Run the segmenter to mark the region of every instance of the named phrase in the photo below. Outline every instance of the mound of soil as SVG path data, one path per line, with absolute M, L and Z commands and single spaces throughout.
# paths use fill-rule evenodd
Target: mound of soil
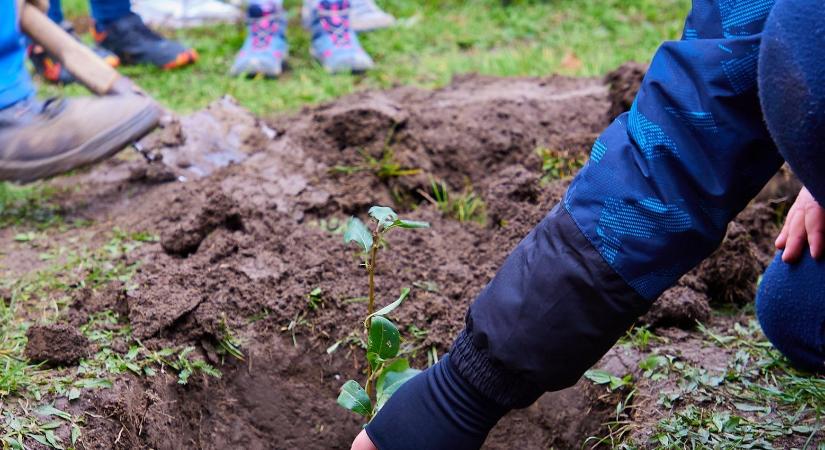
M 90 356 L 91 349 L 89 341 L 75 328 L 67 324 L 61 323 L 56 324 L 36 325 L 29 328 L 26 334 L 28 341 L 25 348 L 25 355 L 32 363 L 44 363 L 44 367 L 66 367 L 76 365 L 82 358 Z
M 637 62 L 627 62 L 608 74 L 605 78 L 605 82 L 609 87 L 609 93 L 610 107 L 607 114 L 607 118 L 610 122 L 624 112 L 629 111 L 639 90 L 648 66 Z
M 513 247 L 560 199 L 570 180 L 543 182 L 537 148 L 564 150 L 573 156 L 586 155 L 618 96 L 600 80 L 557 77 L 508 79 L 467 76 L 440 90 L 428 91 L 404 87 L 384 92 L 366 92 L 263 123 L 223 102 L 208 111 L 234 111 L 243 117 L 225 123 L 206 121 L 214 129 L 231 129 L 233 158 L 200 158 L 189 154 L 196 148 L 186 144 L 188 118 L 166 128 L 146 142 L 150 150 L 175 163 L 174 174 L 220 160 L 201 178 L 189 174 L 187 183 L 154 184 L 128 174 L 146 165 L 141 161 L 114 161 L 71 180 L 82 184 L 84 202 L 67 200 L 77 214 L 129 229 L 153 231 L 161 236 L 159 245 L 147 245 L 133 258 L 142 263 L 128 291 L 121 285 L 74 303 L 67 320 L 76 325 L 99 308 L 114 308 L 129 320 L 134 336 L 149 348 L 192 345 L 201 357 L 222 368 L 223 378 L 194 377 L 186 387 L 176 384 L 173 376 L 120 377 L 112 390 L 97 391 L 75 408 L 93 411 L 84 432 L 84 448 L 191 448 L 310 449 L 347 448 L 362 423 L 334 402 L 343 380 L 363 378 L 363 351 L 346 338 L 357 334 L 367 306 L 356 300 L 366 294 L 366 277 L 353 248 L 347 248 L 333 225 L 353 214 L 361 216 L 374 204 L 392 205 L 407 218 L 430 221 L 431 229 L 394 233 L 378 262 L 377 286 L 380 303 L 389 303 L 403 287 L 413 287 L 410 299 L 393 314 L 414 350 L 412 356 L 418 366 L 426 365 L 428 350 L 443 354 L 463 325 L 465 311 Z M 764 259 L 762 221 L 742 218 L 719 254 L 671 290 L 645 320 L 657 326 L 688 326 L 709 316 L 708 299 L 739 302 L 751 293 Z M 568 390 L 547 394 L 531 407 L 511 414 L 494 429 L 485 448 L 512 448 L 515 435 L 522 449 L 579 448 L 587 437 L 599 434 L 621 398 L 585 381 Z M 483 223 L 455 221 L 425 199 L 432 180 L 443 181 L 453 195 L 470 188 L 486 203 L 487 220 Z M 638 370 L 638 354 L 618 347 L 598 364 L 619 374 Z M 224 359 L 216 349 L 229 331 L 241 341 L 245 360 Z M 318 308 L 309 307 L 306 296 L 317 287 L 322 291 Z M 332 354 L 326 351 L 335 342 L 343 342 Z M 185 155 L 176 157 L 174 151 L 185 145 Z M 630 75 L 618 79 L 630 86 Z

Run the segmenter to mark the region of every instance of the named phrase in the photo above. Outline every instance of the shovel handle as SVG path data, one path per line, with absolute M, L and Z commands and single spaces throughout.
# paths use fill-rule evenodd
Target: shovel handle
M 59 60 L 63 65 L 79 82 L 98 95 L 105 95 L 135 91 L 137 87 L 127 78 L 122 76 L 86 46 L 79 42 L 34 6 L 25 2 L 22 7 L 20 18 L 21 29 L 34 41 Z

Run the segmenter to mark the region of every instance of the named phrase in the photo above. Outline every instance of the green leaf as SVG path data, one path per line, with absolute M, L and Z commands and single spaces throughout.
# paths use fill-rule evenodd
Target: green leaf
M 41 425 L 40 424 L 40 428 L 44 430 L 52 430 L 60 427 L 64 422 L 60 421 L 52 421 Z
M 38 415 L 45 416 L 55 416 L 65 420 L 71 420 L 71 415 L 50 405 L 44 405 L 34 410 Z
M 60 442 L 60 438 L 56 436 L 52 430 L 46 430 L 44 431 L 45 437 L 48 442 L 53 448 L 60 449 L 62 450 L 63 448 Z
M 366 358 L 370 366 L 370 368 L 374 373 L 378 367 L 383 361 L 375 352 L 367 352 L 366 354 Z
M 362 221 L 352 216 L 347 223 L 346 231 L 344 233 L 344 243 L 356 242 L 362 249 L 365 252 L 369 251 L 373 244 L 373 239 L 371 234 Z
M 108 380 L 104 379 L 81 379 L 74 383 L 75 386 L 81 388 L 112 388 L 112 382 Z
M 376 405 L 376 412 L 380 410 L 383 406 L 400 387 L 409 380 L 421 372 L 419 369 L 406 368 L 408 369 L 401 371 L 393 371 L 387 372 L 387 369 L 382 373 L 380 381 L 376 386 L 377 392 Z
M 411 289 L 405 287 L 401 290 L 401 294 L 397 300 L 366 317 L 365 324 L 374 316 L 385 316 L 394 310 L 399 307 L 409 294 Z
M 78 399 L 80 396 L 80 390 L 76 388 L 73 388 L 68 391 L 67 396 L 68 400 L 71 401 Z
M 45 436 L 38 434 L 29 434 L 26 436 L 30 437 L 40 443 L 44 445 L 44 446 L 51 447 Z
M 30 232 L 26 233 L 22 233 L 16 234 L 13 239 L 17 242 L 28 242 L 33 240 L 36 238 L 36 234 L 33 232 Z
M 5 436 L 7 437 L 3 437 L 3 441 L 5 441 L 12 449 L 19 450 L 24 450 L 23 446 L 20 442 L 13 438 L 9 436 Z
M 585 371 L 584 376 L 591 381 L 599 385 L 604 384 L 608 384 L 614 376 L 607 371 L 596 369 Z
M 372 206 L 369 211 L 369 215 L 373 218 L 378 222 L 380 226 L 386 228 L 391 225 L 398 220 L 398 217 L 394 210 L 388 207 L 378 206 Z
M 81 430 L 79 426 L 73 424 L 71 430 L 71 442 L 73 446 L 76 445 L 77 442 L 81 435 Z
M 427 222 L 420 221 L 402 220 L 396 220 L 392 225 L 392 227 L 395 227 L 409 229 L 414 229 L 429 228 L 430 224 Z
M 389 320 L 382 316 L 376 316 L 371 319 L 368 340 L 367 351 L 376 353 L 379 358 L 386 360 L 395 357 L 398 352 L 400 344 L 400 334 L 396 326 Z
M 372 405 L 370 400 L 364 389 L 360 385 L 359 383 L 353 380 L 348 380 L 342 387 L 337 402 L 339 405 L 360 415 L 368 418 L 372 412 Z

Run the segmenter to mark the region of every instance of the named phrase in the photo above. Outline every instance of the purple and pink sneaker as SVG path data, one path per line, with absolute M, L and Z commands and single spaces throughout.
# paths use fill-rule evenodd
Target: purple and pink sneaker
M 262 75 L 266 77 L 275 77 L 281 74 L 283 70 L 283 64 L 288 54 L 288 46 L 285 34 L 287 24 L 286 15 L 282 7 L 275 4 L 268 6 L 262 6 L 253 3 L 249 8 L 249 30 L 244 44 L 236 56 L 235 61 L 230 72 L 233 76 L 245 75 L 250 76 Z
M 327 71 L 332 73 L 345 72 L 363 72 L 373 67 L 373 61 L 360 44 L 356 33 L 352 28 L 350 20 L 350 0 L 316 0 L 314 7 L 303 9 L 303 21 L 312 34 L 311 54 L 316 58 Z

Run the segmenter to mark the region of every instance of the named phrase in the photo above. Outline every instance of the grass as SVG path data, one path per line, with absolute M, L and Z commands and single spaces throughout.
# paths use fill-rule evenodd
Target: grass
M 710 343 L 730 352 L 731 356 L 724 371 L 716 373 L 690 364 L 677 356 L 659 353 L 655 347 L 659 339 L 644 328 L 636 328 L 625 337 L 624 343 L 643 351 L 650 349 L 648 356 L 641 360 L 642 377 L 650 380 L 647 390 L 659 390 L 657 406 L 665 416 L 655 424 L 650 442 L 633 442 L 632 432 L 639 426 L 633 420 L 633 407 L 627 399 L 637 393 L 632 387 L 639 381 L 597 370 L 589 371 L 586 377 L 596 384 L 607 385 L 611 391 L 623 388 L 631 392 L 616 409 L 616 419 L 605 424 L 609 434 L 599 438 L 590 438 L 588 444 L 608 444 L 613 448 L 649 448 L 670 449 L 693 448 L 750 448 L 771 449 L 790 439 L 804 442 L 801 448 L 825 448 L 825 434 L 823 419 L 825 415 L 825 378 L 799 372 L 767 341 L 754 319 L 745 326 L 736 323 L 728 329 L 713 329 L 700 325 L 698 329 Z M 662 386 L 656 382 L 668 381 Z
M 470 185 L 465 186 L 464 190 L 460 192 L 451 194 L 447 185 L 442 180 L 441 182 L 431 179 L 430 193 L 419 190 L 419 194 L 435 206 L 446 216 L 462 222 L 467 222 L 469 221 L 484 225 L 487 219 L 485 202 L 479 195 L 475 193 Z
M 76 417 L 53 407 L 51 402 L 61 397 L 73 402 L 88 394 L 88 390 L 112 387 L 114 378 L 119 374 L 132 373 L 139 376 L 152 376 L 166 372 L 174 374 L 180 384 L 186 384 L 193 375 L 199 374 L 220 377 L 219 371 L 201 359 L 193 357 L 194 347 L 149 350 L 133 338 L 128 323 L 111 310 L 93 315 L 79 330 L 99 349 L 95 354 L 81 361 L 76 369 L 45 369 L 28 361 L 24 355 L 26 332 L 33 322 L 53 322 L 71 302 L 71 292 L 81 288 L 99 289 L 114 281 L 128 283 L 137 268 L 137 264 L 126 263 L 124 257 L 145 243 L 156 241 L 157 237 L 145 232 L 130 232 L 114 229 L 103 245 L 91 249 L 73 240 L 42 252 L 39 257 L 46 265 L 15 280 L 0 281 L 0 287 L 8 288 L 7 298 L 0 298 L 0 442 L 0 448 L 29 449 L 35 441 L 48 448 L 72 448 L 82 434 L 83 416 Z M 224 353 L 237 358 L 243 358 L 237 341 L 228 328 L 224 328 L 224 335 L 219 344 Z M 115 341 L 125 342 L 129 348 L 125 353 L 113 349 Z M 59 438 L 58 429 L 68 430 L 69 439 Z
M 179 112 L 192 112 L 225 94 L 232 95 L 253 112 L 264 115 L 297 109 L 305 105 L 330 100 L 357 90 L 405 85 L 436 87 L 446 85 L 454 75 L 468 73 L 504 76 L 543 76 L 556 73 L 580 76 L 599 76 L 629 60 L 648 61 L 662 40 L 678 38 L 690 0 L 580 0 L 514 1 L 505 6 L 501 0 L 398 0 L 379 2 L 400 20 L 395 28 L 359 35 L 365 48 L 375 59 L 377 68 L 363 75 L 328 75 L 309 55 L 309 36 L 300 26 L 300 0 L 288 0 L 286 4 L 290 14 L 288 37 L 290 44 L 289 70 L 277 80 L 231 78 L 227 75 L 235 53 L 243 41 L 245 32 L 243 24 L 215 26 L 172 32 L 175 37 L 197 49 L 202 58 L 195 66 L 174 72 L 166 72 L 144 67 L 125 68 L 124 72 L 165 105 Z M 64 0 L 64 9 L 68 18 L 88 15 L 86 0 Z M 82 88 L 75 86 L 65 89 L 51 87 L 44 90 L 47 96 L 64 92 L 71 95 L 85 93 Z
M 41 228 L 61 222 L 57 206 L 49 202 L 55 190 L 42 183 L 20 186 L 8 183 L 0 182 L 0 229 L 13 225 L 36 225 Z

